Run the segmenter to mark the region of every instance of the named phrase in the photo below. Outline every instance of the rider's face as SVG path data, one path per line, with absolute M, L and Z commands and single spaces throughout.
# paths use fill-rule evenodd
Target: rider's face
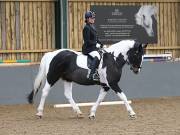
M 95 20 L 95 18 L 88 18 L 89 23 L 94 24 Z

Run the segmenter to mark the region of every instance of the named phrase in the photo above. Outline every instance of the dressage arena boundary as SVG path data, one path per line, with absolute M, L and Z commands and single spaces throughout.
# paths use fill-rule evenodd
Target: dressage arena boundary
M 156 62 L 161 61 L 172 61 L 173 59 L 172 54 L 170 53 L 168 54 L 145 54 L 143 57 L 143 61 L 152 61 Z
M 10 63 L 0 63 L 0 67 L 25 67 L 30 66 L 37 65 L 41 64 L 39 62 L 35 62 L 21 63 L 14 63 L 8 62 Z
M 0 60 L 0 67 L 11 67 L 15 66 L 13 67 L 22 66 L 27 66 L 38 65 L 41 63 L 39 62 L 31 62 L 31 60 Z M 167 54 L 145 54 L 143 58 L 143 61 L 157 62 L 160 61 L 173 61 L 173 58 L 171 53 Z
M 110 102 L 101 102 L 100 104 L 101 106 L 108 105 L 119 105 L 120 103 L 120 105 L 125 103 L 122 101 L 112 101 Z M 54 108 L 59 108 L 72 107 L 70 104 L 56 104 L 55 103 Z M 87 103 L 77 103 L 77 105 L 81 107 L 86 106 L 91 106 L 95 104 L 95 102 L 91 102 Z M 130 104 L 133 102 L 130 100 L 128 100 L 128 103 Z

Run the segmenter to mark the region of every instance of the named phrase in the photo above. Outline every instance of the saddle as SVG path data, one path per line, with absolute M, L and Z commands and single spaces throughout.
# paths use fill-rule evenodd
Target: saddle
M 93 59 L 93 57 L 89 55 L 85 55 L 81 53 L 79 53 L 77 57 L 76 63 L 77 65 L 78 66 L 85 69 L 90 69 L 91 64 Z M 100 55 L 102 59 L 103 52 L 102 51 L 98 51 L 100 54 Z
M 93 57 L 89 55 L 79 54 L 77 57 L 76 63 L 77 65 L 78 66 L 85 69 L 90 69 L 91 64 L 93 59 Z

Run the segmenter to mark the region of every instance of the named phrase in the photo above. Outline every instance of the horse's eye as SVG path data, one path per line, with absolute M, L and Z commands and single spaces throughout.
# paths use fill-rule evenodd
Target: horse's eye
M 145 20 L 145 15 L 143 15 L 143 19 Z
M 147 28 L 151 27 L 149 26 L 151 25 L 146 25 Z

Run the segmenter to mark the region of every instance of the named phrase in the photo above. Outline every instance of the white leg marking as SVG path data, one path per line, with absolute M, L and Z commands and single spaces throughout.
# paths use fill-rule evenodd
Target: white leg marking
M 128 112 L 130 117 L 133 118 L 137 117 L 134 115 L 136 115 L 132 108 L 128 102 L 126 95 L 122 92 L 120 93 L 118 92 L 117 94 L 119 98 L 123 101 L 124 101 L 124 103 Z
M 46 83 L 42 91 L 42 93 L 40 103 L 37 110 L 38 110 L 38 113 L 36 115 L 40 117 L 42 117 L 44 108 L 45 101 L 47 96 L 48 96 L 50 90 L 50 86 L 48 82 L 46 80 Z
M 107 93 L 106 90 L 105 92 L 103 88 L 101 88 L 98 98 L 95 104 L 92 106 L 89 117 L 90 119 L 94 119 L 95 117 L 95 115 L 97 108 L 101 102 L 102 102 L 105 97 Z
M 72 96 L 72 83 L 64 81 L 64 94 L 65 96 L 68 100 L 72 107 L 75 113 L 76 111 L 77 115 L 81 115 L 82 113 L 79 108 L 76 104 Z

